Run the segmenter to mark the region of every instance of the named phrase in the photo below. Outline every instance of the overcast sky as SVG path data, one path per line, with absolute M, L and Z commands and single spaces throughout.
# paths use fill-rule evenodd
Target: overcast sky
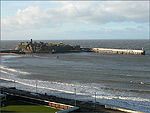
M 95 2 L 89 1 L 79 1 L 75 2 L 67 1 L 60 2 L 56 1 L 30 1 L 26 2 L 16 1 L 1 1 L 1 40 L 28 40 L 31 38 L 35 40 L 67 40 L 90 39 L 149 39 L 149 6 L 149 1 L 93 1 Z

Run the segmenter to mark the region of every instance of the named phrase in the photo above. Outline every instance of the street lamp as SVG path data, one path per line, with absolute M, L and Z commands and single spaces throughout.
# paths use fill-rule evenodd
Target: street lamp
M 14 86 L 16 89 L 16 83 L 14 79 Z
M 95 93 L 95 110 L 96 108 L 96 91 Z
M 36 94 L 37 92 L 37 79 L 36 81 Z
M 76 88 L 74 88 L 75 92 L 75 108 L 76 106 Z
M 4 113 L 4 103 L 3 105 L 3 113 Z

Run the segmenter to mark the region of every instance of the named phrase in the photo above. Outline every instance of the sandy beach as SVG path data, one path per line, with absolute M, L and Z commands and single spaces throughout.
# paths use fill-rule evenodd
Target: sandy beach
M 0 56 L 6 55 L 10 55 L 21 56 L 27 56 L 23 54 L 10 53 L 0 53 Z

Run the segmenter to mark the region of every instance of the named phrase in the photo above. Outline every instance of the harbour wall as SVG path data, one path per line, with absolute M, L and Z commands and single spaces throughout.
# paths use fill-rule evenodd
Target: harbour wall
M 145 55 L 145 51 L 142 49 L 143 50 L 138 50 L 124 49 L 116 49 L 102 48 L 91 48 L 91 51 L 95 52 L 104 53 L 110 53 L 123 54 L 127 54 L 140 55 Z

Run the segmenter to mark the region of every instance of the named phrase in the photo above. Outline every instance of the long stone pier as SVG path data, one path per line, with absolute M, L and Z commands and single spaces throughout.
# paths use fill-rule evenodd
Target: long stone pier
M 145 53 L 144 49 L 140 50 L 136 50 L 126 49 L 116 49 L 102 48 L 91 48 L 91 51 L 95 52 L 106 53 L 110 53 L 123 54 L 127 54 L 140 55 L 145 55 Z

